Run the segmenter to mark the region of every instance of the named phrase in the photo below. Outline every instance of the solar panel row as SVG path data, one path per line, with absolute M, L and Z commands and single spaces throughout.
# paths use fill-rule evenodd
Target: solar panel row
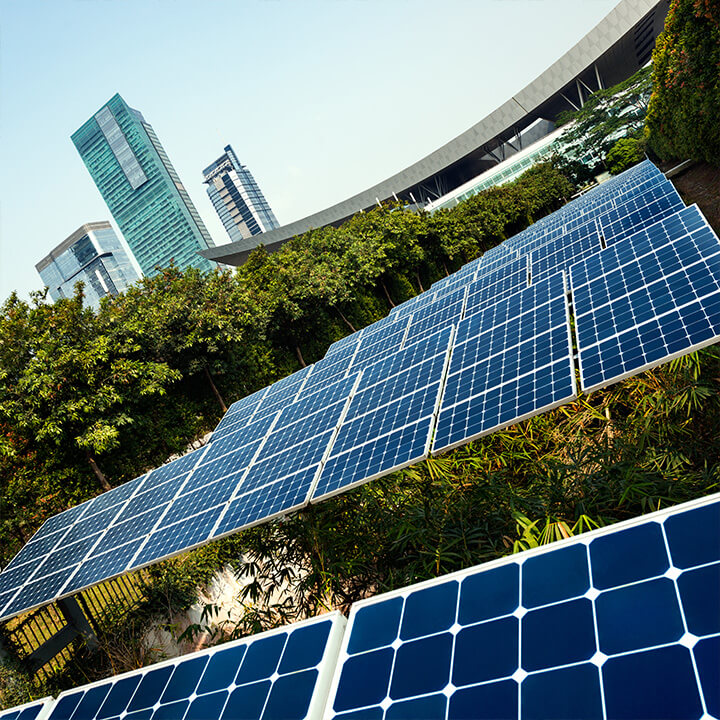
M 570 307 L 574 315 L 582 387 L 587 392 L 718 339 L 718 241 L 696 207 L 674 211 L 677 195 L 652 164 L 643 163 L 468 264 L 453 276 L 393 310 L 386 318 L 332 345 L 325 358 L 233 404 L 206 447 L 48 520 L 0 575 L 0 617 L 6 617 L 116 575 L 287 512 L 392 471 L 576 398 Z M 605 240 L 610 246 L 603 250 L 600 234 L 617 225 L 622 229 L 641 223 L 641 231 Z M 552 229 L 573 224 L 558 240 Z M 522 255 L 511 244 L 527 250 Z
M 0 712 L 0 720 L 311 720 L 396 720 L 425 718 L 455 720 L 539 720 L 622 720 L 720 717 L 720 494 L 714 495 L 357 602 L 351 606 L 348 622 L 338 611 L 247 637 L 72 689 L 50 698 Z

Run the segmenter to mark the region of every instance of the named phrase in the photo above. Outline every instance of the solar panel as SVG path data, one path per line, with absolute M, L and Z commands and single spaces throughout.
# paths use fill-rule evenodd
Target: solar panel
M 366 335 L 361 339 L 350 366 L 351 371 L 357 370 L 380 360 L 401 347 L 406 335 L 411 317 L 403 315 L 397 322 L 386 326 L 371 335 Z
M 224 506 L 212 531 L 212 537 L 218 537 L 301 507 L 308 501 L 312 490 L 359 380 L 359 376 L 355 374 L 302 399 L 286 408 L 265 440 L 233 495 Z
M 576 398 L 575 378 L 564 273 L 559 273 L 460 321 L 457 331 L 440 408 L 433 446 L 433 455 L 442 452 Z
M 658 196 L 653 192 L 631 198 L 626 202 L 609 211 L 598 216 L 597 222 L 606 244 L 611 244 L 614 238 L 625 236 L 637 229 L 641 228 L 654 221 L 675 213 L 685 207 L 684 203 L 670 182 L 666 186 L 666 192 Z
M 530 256 L 531 280 L 534 283 L 562 270 L 568 270 L 570 265 L 590 255 L 600 251 L 602 246 L 599 233 L 594 220 L 588 225 L 584 225 L 569 231 L 558 238 L 532 251 Z
M 435 301 L 424 306 L 416 312 L 412 314 L 410 324 L 404 341 L 406 345 L 411 343 L 436 331 L 459 321 L 462 315 L 465 304 L 466 288 L 461 288 L 447 293 Z
M 318 481 L 313 497 L 315 501 L 396 470 L 423 459 L 428 453 L 430 437 L 452 338 L 453 329 L 449 327 L 402 350 L 365 370 Z
M 443 718 L 480 720 L 550 718 L 554 720 L 707 718 L 720 716 L 720 615 L 717 610 L 720 597 L 720 495 L 689 503 L 353 604 L 330 693 L 326 719 L 348 720 L 363 718 Z
M 465 317 L 475 314 L 487 306 L 519 291 L 528 286 L 528 259 L 524 256 L 513 260 L 507 264 L 496 268 L 481 276 L 468 286 L 468 291 L 465 309 Z
M 0 720 L 46 720 L 52 708 L 54 701 L 52 697 L 47 697 L 40 700 L 33 701 L 25 704 L 4 710 L 0 710 Z
M 213 647 L 63 692 L 58 698 L 50 715 L 51 720 L 107 720 L 111 718 L 144 719 L 227 720 L 241 718 L 245 720 L 299 720 L 321 718 L 327 695 L 327 688 L 334 669 L 345 620 L 337 611 L 313 619 Z
M 720 243 L 696 207 L 690 207 L 584 260 L 571 268 L 571 280 L 582 387 L 587 392 L 594 390 L 716 341 L 720 336 Z

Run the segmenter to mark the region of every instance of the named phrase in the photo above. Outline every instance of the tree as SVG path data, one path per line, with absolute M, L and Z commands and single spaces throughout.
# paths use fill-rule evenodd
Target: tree
M 718 125 L 720 114 L 720 0 L 673 0 L 666 18 L 664 30 L 658 38 L 653 54 L 653 87 L 649 105 L 646 128 L 648 144 L 663 159 L 694 159 L 720 165 L 720 131 Z
M 132 359 L 120 352 L 109 336 L 101 331 L 93 310 L 83 307 L 82 283 L 78 283 L 74 297 L 51 304 L 44 303 L 44 295 L 35 294 L 32 307 L 12 295 L 4 305 L 0 329 L 0 419 L 12 426 L 15 433 L 45 455 L 82 455 L 104 490 L 110 489 L 110 484 L 98 461 L 99 456 L 119 446 L 123 429 L 133 423 L 132 408 L 140 399 L 162 395 L 179 375 L 164 364 L 144 359 Z
M 618 138 L 638 133 L 643 127 L 651 90 L 651 68 L 643 68 L 628 79 L 610 88 L 597 91 L 590 96 L 580 110 L 562 113 L 558 119 L 560 124 L 569 124 L 562 138 L 569 155 L 593 166 L 605 166 L 605 156 Z
M 606 162 L 609 172 L 614 175 L 618 174 L 632 166 L 643 160 L 645 156 L 644 150 L 645 144 L 643 138 L 629 137 L 618 139 L 606 156 Z

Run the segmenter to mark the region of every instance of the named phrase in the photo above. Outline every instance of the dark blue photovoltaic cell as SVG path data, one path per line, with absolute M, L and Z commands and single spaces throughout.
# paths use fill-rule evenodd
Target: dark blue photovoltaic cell
M 108 720 L 120 717 L 141 717 L 207 720 L 225 718 L 301 720 L 307 716 L 313 701 L 316 714 L 324 703 L 323 691 L 314 699 L 315 691 L 330 679 L 335 665 L 335 645 L 343 627 L 339 612 L 324 616 L 180 657 L 157 666 L 151 666 L 87 686 L 64 692 L 59 698 L 50 716 L 51 720 Z
M 571 279 L 582 384 L 586 391 L 601 387 L 693 349 L 715 341 L 720 337 L 720 242 L 706 223 L 685 235 L 687 225 L 697 225 L 699 214 L 696 208 L 689 208 L 681 212 L 682 218 L 670 218 L 618 243 L 572 267 Z
M 567 304 L 563 274 L 559 273 L 462 321 L 459 325 L 453 349 L 433 444 L 433 454 L 440 452 L 576 397 Z
M 720 562 L 670 572 L 653 548 L 658 537 L 664 545 L 664 530 L 673 525 L 676 547 L 681 536 L 693 542 L 693 522 L 720 508 L 720 494 L 609 528 L 497 561 L 357 603 L 352 608 L 328 705 L 331 719 L 375 717 L 375 709 L 384 709 L 384 717 L 403 717 L 415 707 L 418 713 L 447 711 L 447 717 L 468 720 L 478 718 L 536 720 L 701 718 L 704 702 L 709 713 L 717 711 L 720 695 L 718 677 L 720 670 Z M 644 566 L 632 569 L 646 553 Z

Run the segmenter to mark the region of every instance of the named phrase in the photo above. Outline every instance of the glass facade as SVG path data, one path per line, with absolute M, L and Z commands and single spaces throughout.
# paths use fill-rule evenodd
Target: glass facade
M 74 295 L 76 282 L 84 282 L 85 303 L 97 309 L 101 297 L 117 294 L 139 279 L 139 275 L 134 268 L 130 258 L 120 240 L 108 222 L 84 224 L 37 264 L 36 268 L 54 301 Z
M 182 269 L 191 266 L 205 270 L 213 269 L 214 264 L 198 255 L 198 251 L 215 245 L 153 129 L 138 111 L 130 108 L 117 93 L 105 106 L 72 135 L 72 140 L 144 274 L 151 275 L 172 262 Z
M 243 240 L 268 231 L 280 226 L 276 218 L 250 171 L 240 163 L 230 145 L 224 147 L 225 153 L 202 172 L 204 181 L 207 185 L 207 192 L 232 241 Z

